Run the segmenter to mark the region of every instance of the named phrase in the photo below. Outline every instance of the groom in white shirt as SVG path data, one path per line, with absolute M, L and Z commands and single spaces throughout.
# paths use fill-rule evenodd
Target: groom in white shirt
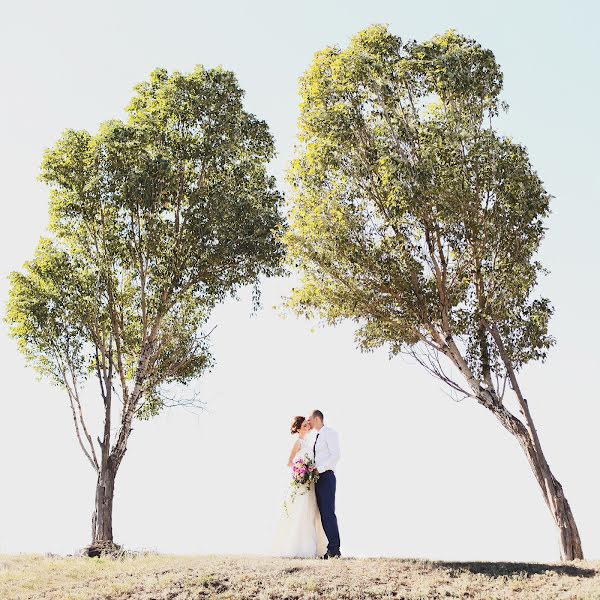
M 323 413 L 319 410 L 314 410 L 308 419 L 312 429 L 316 431 L 316 435 L 313 448 L 315 462 L 319 477 L 315 487 L 317 502 L 321 516 L 322 525 L 328 540 L 327 553 L 322 557 L 326 559 L 341 556 L 340 549 L 340 538 L 335 510 L 335 501 L 336 485 L 335 468 L 340 456 L 339 439 L 336 431 L 324 425 Z

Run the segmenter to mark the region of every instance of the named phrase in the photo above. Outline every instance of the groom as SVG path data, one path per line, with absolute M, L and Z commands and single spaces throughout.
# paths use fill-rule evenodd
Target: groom
M 328 539 L 327 553 L 321 558 L 326 559 L 341 556 L 340 549 L 340 538 L 335 510 L 335 501 L 336 485 L 335 468 L 340 456 L 338 435 L 336 431 L 324 425 L 323 413 L 318 410 L 314 410 L 308 420 L 311 426 L 317 433 L 313 448 L 315 462 L 319 478 L 316 484 L 315 488 L 318 507 L 320 511 L 323 528 Z

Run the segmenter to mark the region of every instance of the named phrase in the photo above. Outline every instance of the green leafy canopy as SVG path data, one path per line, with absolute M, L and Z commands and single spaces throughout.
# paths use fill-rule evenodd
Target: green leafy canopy
M 543 358 L 553 339 L 546 333 L 551 310 L 548 299 L 532 297 L 541 266 L 534 258 L 544 233 L 543 221 L 549 212 L 549 196 L 531 164 L 525 148 L 494 130 L 494 120 L 501 109 L 502 74 L 492 52 L 452 30 L 422 43 L 403 41 L 383 26 L 373 26 L 357 34 L 346 49 L 331 47 L 317 53 L 300 82 L 301 103 L 298 146 L 289 177 L 293 189 L 290 228 L 284 237 L 291 263 L 301 268 L 303 282 L 292 294 L 288 304 L 301 315 L 318 316 L 332 324 L 348 318 L 358 323 L 357 340 L 364 350 L 386 345 L 394 354 L 422 342 L 445 352 L 448 336 L 461 341 L 471 370 L 479 377 L 492 367 L 501 370 L 489 327 L 498 327 L 515 368 L 532 359 Z
M 127 109 L 128 121 L 111 120 L 102 124 L 97 134 L 68 129 L 43 158 L 41 179 L 50 186 L 50 238 L 43 239 L 22 273 L 13 273 L 7 318 L 23 352 L 39 371 L 61 384 L 71 367 L 79 377 L 115 361 L 113 373 L 130 394 L 136 382 L 142 381 L 136 409 L 139 416 L 160 409 L 159 388 L 168 383 L 185 383 L 200 375 L 212 362 L 202 328 L 215 304 L 245 285 L 257 285 L 260 277 L 274 275 L 281 271 L 282 248 L 276 237 L 284 225 L 280 212 L 282 198 L 266 168 L 274 153 L 273 140 L 265 123 L 243 109 L 243 94 L 232 72 L 199 66 L 190 74 L 155 69 L 148 80 L 138 85 Z

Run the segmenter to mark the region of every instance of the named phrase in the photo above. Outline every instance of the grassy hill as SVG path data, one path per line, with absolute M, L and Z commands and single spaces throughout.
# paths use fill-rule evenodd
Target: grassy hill
M 393 599 L 397 600 L 436 599 L 600 599 L 600 562 L 580 562 L 568 565 L 526 563 L 460 563 L 391 559 L 346 559 L 325 561 L 223 556 L 183 557 L 148 554 L 118 559 L 65 558 L 25 555 L 0 557 L 0 600 L 42 599 L 47 600 L 125 600 L 258 599 L 262 600 L 347 599 Z

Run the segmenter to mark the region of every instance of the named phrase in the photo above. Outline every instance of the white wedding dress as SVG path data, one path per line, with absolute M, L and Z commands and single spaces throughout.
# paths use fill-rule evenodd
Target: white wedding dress
M 322 557 L 327 551 L 328 541 L 322 526 L 320 514 L 317 504 L 314 483 L 308 492 L 296 493 L 295 497 L 291 498 L 291 487 L 286 502 L 287 510 L 283 509 L 274 540 L 274 552 L 276 556 L 307 558 Z M 301 439 L 301 447 L 295 458 L 306 455 L 312 458 L 313 451 L 310 441 Z

